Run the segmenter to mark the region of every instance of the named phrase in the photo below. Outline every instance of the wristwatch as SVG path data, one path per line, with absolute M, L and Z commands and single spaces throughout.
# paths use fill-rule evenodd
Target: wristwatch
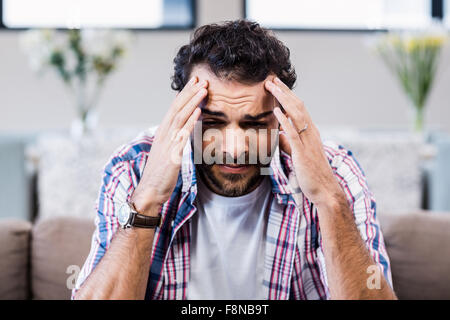
M 120 226 L 124 229 L 133 227 L 146 228 L 152 228 L 161 227 L 162 220 L 160 215 L 158 216 L 148 216 L 140 214 L 136 211 L 132 203 L 127 202 L 122 204 L 119 208 L 118 213 L 118 219 Z

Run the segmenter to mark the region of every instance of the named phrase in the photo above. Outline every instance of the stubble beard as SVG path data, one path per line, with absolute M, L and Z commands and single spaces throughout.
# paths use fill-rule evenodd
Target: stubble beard
M 197 171 L 204 182 L 212 191 L 221 195 L 231 197 L 238 197 L 249 193 L 255 189 L 260 183 L 264 177 L 261 173 L 262 165 L 252 165 L 251 172 L 245 174 L 235 173 L 227 173 L 219 172 L 217 165 L 209 165 L 201 164 L 197 166 Z

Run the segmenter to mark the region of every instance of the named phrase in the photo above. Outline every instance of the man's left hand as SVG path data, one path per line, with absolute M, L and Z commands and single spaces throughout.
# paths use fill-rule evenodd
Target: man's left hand
M 281 149 L 290 155 L 291 157 L 298 183 L 302 191 L 308 199 L 318 207 L 322 205 L 328 205 L 333 201 L 345 199 L 343 191 L 335 177 L 324 151 L 319 131 L 312 121 L 303 103 L 277 76 L 273 81 L 269 80 L 265 80 L 265 87 L 278 101 L 286 112 L 284 114 L 278 106 L 273 110 L 276 117 L 281 125 L 279 140 Z

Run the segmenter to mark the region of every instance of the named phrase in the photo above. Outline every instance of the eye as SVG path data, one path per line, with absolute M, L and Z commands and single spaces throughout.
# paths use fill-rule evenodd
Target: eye
M 206 126 L 214 126 L 223 125 L 224 123 L 224 121 L 209 119 L 207 119 L 202 121 L 202 124 Z
M 262 128 L 260 127 L 265 127 L 267 126 L 267 122 L 253 121 L 249 121 L 242 124 L 244 125 L 242 126 L 247 127 L 257 127 Z

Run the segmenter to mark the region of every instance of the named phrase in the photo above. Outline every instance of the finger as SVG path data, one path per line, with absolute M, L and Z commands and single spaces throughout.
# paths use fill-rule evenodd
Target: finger
M 198 106 L 191 115 L 183 128 L 185 128 L 189 133 L 190 134 L 193 130 L 195 125 L 199 118 L 201 114 L 201 110 Z
M 296 129 L 293 125 L 288 119 L 281 111 L 277 106 L 274 110 L 274 113 L 276 117 L 281 124 L 283 128 L 287 138 L 291 146 L 291 148 L 293 148 L 300 145 L 301 141 L 298 133 Z
M 297 102 L 297 107 L 299 107 L 300 111 L 306 115 L 309 116 L 308 112 L 305 106 L 303 101 L 297 97 L 293 91 L 283 82 L 277 77 L 275 77 L 273 81 L 273 83 L 277 86 L 287 95 L 295 102 Z
M 282 81 L 277 77 L 275 77 L 272 81 L 275 85 L 279 87 L 282 91 L 288 95 L 292 96 L 293 98 L 297 98 L 296 96 L 288 86 Z
M 205 97 L 207 95 L 207 91 L 205 88 L 201 88 L 185 105 L 183 108 L 178 111 L 176 115 L 173 119 L 171 126 L 173 129 L 178 130 L 184 126 L 187 120 L 192 113 Z
M 180 158 L 187 141 L 197 121 L 201 114 L 201 108 L 196 108 L 187 121 L 183 128 L 176 130 L 172 132 L 171 140 L 173 144 L 172 150 L 174 157 L 172 157 L 172 160 L 177 160 L 176 163 Z
M 182 130 L 184 131 L 183 138 L 183 145 L 185 144 L 189 136 L 192 132 L 196 123 L 198 120 L 201 114 L 201 109 L 197 107 L 191 115 L 187 121 L 185 125 Z
M 177 93 L 175 98 L 168 112 L 166 114 L 165 120 L 166 118 L 170 118 L 173 113 L 178 105 L 177 101 L 181 99 L 184 99 L 184 97 L 190 89 L 191 89 L 197 84 L 197 80 L 198 80 L 197 76 L 193 76 L 186 84 L 182 90 Z
M 198 82 L 198 76 L 193 76 L 188 82 L 182 90 L 177 93 L 175 98 L 171 106 L 163 119 L 162 124 L 170 125 L 173 119 L 176 115 L 179 109 L 183 107 L 189 99 L 190 99 L 206 84 Z
M 175 99 L 173 105 L 173 112 L 175 113 L 185 106 L 188 101 L 200 90 L 207 87 L 209 83 L 205 80 L 204 80 L 197 82 L 197 78 L 198 77 L 194 76 L 192 82 L 185 86 L 178 96 Z
M 294 119 L 298 130 L 300 130 L 305 127 L 310 128 L 302 133 L 303 136 L 311 136 L 313 133 L 318 134 L 318 131 L 313 122 L 305 106 L 303 101 L 297 97 L 289 87 L 277 77 L 275 77 L 273 82 L 285 93 L 289 96 L 295 100 L 296 109 L 300 110 L 301 118 L 300 116 L 296 119 Z M 300 139 L 304 142 L 305 141 L 300 135 Z
M 305 118 L 301 109 L 302 108 L 296 107 L 301 103 L 300 99 L 292 97 L 292 95 L 288 93 L 271 81 L 266 81 L 265 86 L 268 90 L 268 91 L 272 93 L 292 119 L 295 121 L 296 125 L 303 125 Z
M 282 91 L 288 98 L 292 103 L 290 104 L 286 102 L 288 109 L 290 105 L 294 105 L 295 109 L 300 111 L 304 118 L 307 122 L 311 122 L 311 118 L 305 105 L 303 101 L 297 97 L 297 95 L 283 82 L 277 77 L 276 76 L 272 82 L 272 83 Z M 291 110 L 291 113 L 296 112 Z
M 180 108 L 184 107 L 189 100 L 199 91 L 203 88 L 208 86 L 207 81 L 202 84 L 197 82 L 198 79 L 196 75 L 190 79 L 190 80 L 185 86 L 177 95 L 169 110 L 164 117 L 163 120 L 158 128 L 162 135 L 169 134 L 168 130 L 169 131 L 175 118 L 179 113 Z M 181 102 L 186 102 L 182 105 L 180 105 Z M 180 124 L 181 127 L 184 124 Z
M 197 76 L 193 76 L 186 84 L 181 91 L 180 90 L 176 96 L 178 98 L 179 98 L 186 94 L 187 91 L 191 88 L 195 86 L 198 82 L 198 78 Z

